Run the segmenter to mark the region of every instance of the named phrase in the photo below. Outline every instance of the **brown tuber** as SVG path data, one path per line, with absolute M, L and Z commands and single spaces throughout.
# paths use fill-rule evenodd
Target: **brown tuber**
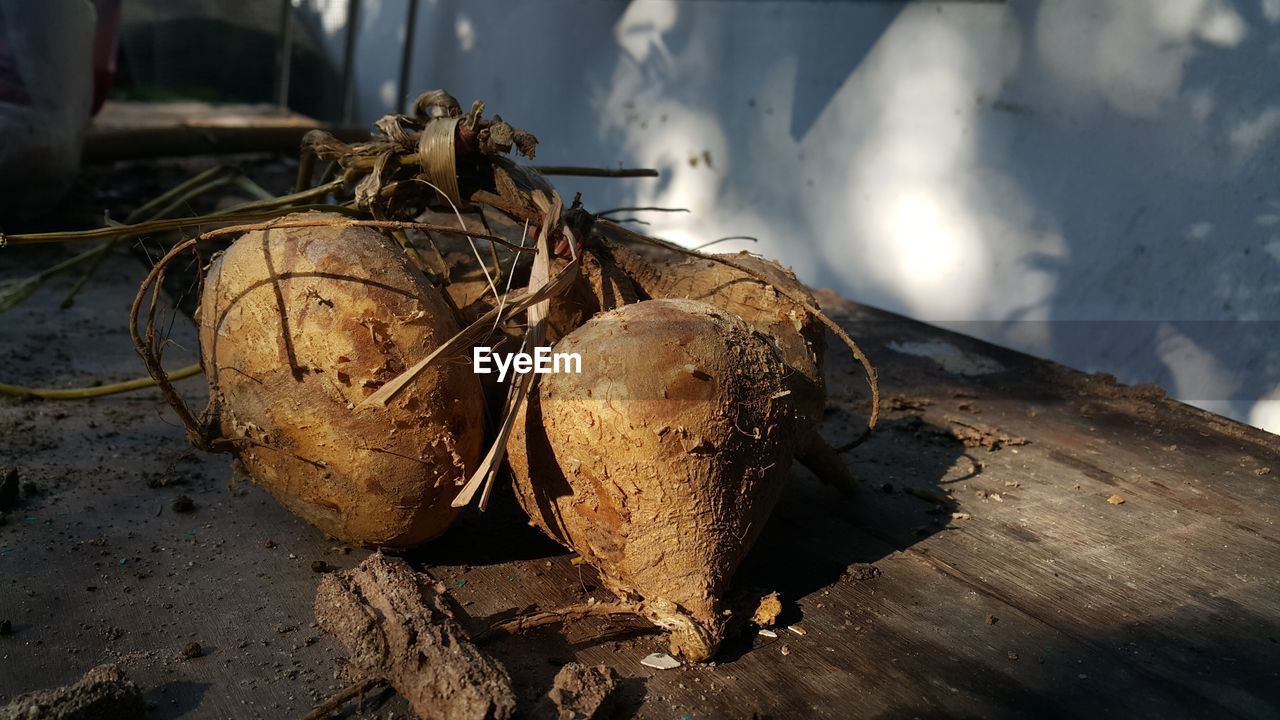
M 799 413 L 797 458 L 824 479 L 848 489 L 855 483 L 844 463 L 819 434 L 826 401 L 824 365 L 826 328 L 816 314 L 803 304 L 816 308 L 814 297 L 792 272 L 775 262 L 746 253 L 710 255 L 706 258 L 692 257 L 663 247 L 614 245 L 610 249 L 617 266 L 630 278 L 639 293 L 648 298 L 684 298 L 702 301 L 740 317 L 752 327 L 771 339 L 787 368 L 786 383 Z M 746 269 L 735 268 L 717 260 L 727 261 Z
M 812 295 L 793 273 L 775 262 L 745 253 L 714 255 L 710 257 L 729 259 L 756 272 L 772 284 L 766 284 L 742 271 L 709 259 L 678 255 L 671 251 L 650 246 L 641 248 L 613 247 L 611 253 L 618 266 L 623 269 L 644 296 L 654 299 L 689 299 L 701 301 L 740 317 L 756 330 L 772 338 L 784 362 L 793 372 L 787 374 L 787 384 L 796 394 L 796 405 L 806 419 L 821 419 L 826 396 L 823 364 L 825 349 L 825 329 L 818 319 L 799 304 L 777 291 L 779 287 L 813 304 Z
M 359 406 L 364 398 L 459 331 L 449 307 L 395 243 L 370 227 L 318 226 L 247 232 L 210 264 L 199 311 L 201 349 L 218 425 L 252 475 L 285 506 L 330 535 L 350 543 L 391 547 L 411 546 L 441 534 L 455 517 L 450 501 L 480 459 L 483 439 L 483 398 L 476 376 L 464 365 L 444 362 L 419 376 L 387 408 Z M 306 213 L 288 219 L 344 220 L 336 214 Z
M 794 448 L 796 412 L 782 380 L 786 370 L 773 347 L 741 319 L 699 301 L 657 300 L 632 304 L 597 316 L 556 344 L 555 352 L 579 352 L 583 358 L 581 374 L 546 374 L 516 424 L 508 446 L 518 500 L 537 526 L 595 566 L 610 590 L 638 604 L 646 618 L 670 630 L 672 650 L 696 662 L 711 658 L 725 635 L 721 599 L 730 578 L 765 523 L 783 487 Z

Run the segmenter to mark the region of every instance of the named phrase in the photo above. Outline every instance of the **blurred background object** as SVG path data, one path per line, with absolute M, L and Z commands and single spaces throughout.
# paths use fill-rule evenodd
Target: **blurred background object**
M 95 44 L 95 10 L 88 0 L 49 0 L 42 2 L 0 0 L 0 217 L 10 221 L 36 216 L 48 211 L 67 190 L 78 168 L 80 147 L 89 120 L 94 93 L 93 51 Z
M 1013 0 L 1009 2 L 675 2 L 668 0 L 268 0 L 131 0 L 124 5 L 118 97 L 278 104 L 326 122 L 364 126 L 428 88 L 445 87 L 466 105 L 479 97 L 540 137 L 538 163 L 659 168 L 660 181 L 558 180 L 566 196 L 581 190 L 589 207 L 658 206 L 689 208 L 691 213 L 645 213 L 643 231 L 691 245 L 726 236 L 754 236 L 759 242 L 725 242 L 717 250 L 748 249 L 793 265 L 802 280 L 863 302 L 1089 371 L 1111 372 L 1127 383 L 1158 383 L 1178 399 L 1280 432 L 1280 82 L 1280 0 Z
M 117 63 L 119 32 L 122 0 L 94 0 L 97 17 L 93 51 L 94 85 L 92 111 L 95 115 L 100 110 L 113 87 L 118 67 Z
M 187 100 L 238 104 L 275 103 L 320 120 L 337 121 L 341 112 L 340 57 L 326 56 L 320 29 L 288 0 L 127 0 L 121 30 L 121 69 L 115 98 L 150 101 Z

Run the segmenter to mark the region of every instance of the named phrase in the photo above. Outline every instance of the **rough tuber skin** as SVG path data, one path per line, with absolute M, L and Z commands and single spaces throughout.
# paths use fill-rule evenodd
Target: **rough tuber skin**
M 456 515 L 449 503 L 480 458 L 483 440 L 483 398 L 476 376 L 462 363 L 443 363 L 422 375 L 386 408 L 358 406 L 365 397 L 459 331 L 449 307 L 395 243 L 374 229 L 319 226 L 247 233 L 211 263 L 203 291 L 199 316 L 202 355 L 222 435 L 236 443 L 236 452 L 254 477 L 288 508 L 336 539 L 369 546 L 408 547 L 440 535 Z M 307 218 L 342 217 L 309 212 Z
M 659 247 L 619 245 L 611 248 L 617 266 L 627 275 L 641 295 L 650 298 L 685 298 L 699 300 L 734 314 L 771 339 L 789 370 L 786 381 L 799 413 L 797 459 L 824 480 L 850 491 L 856 483 L 837 451 L 831 448 L 820 434 L 826 400 L 824 365 L 827 332 L 821 320 L 793 298 L 797 298 L 817 307 L 812 295 L 791 271 L 770 260 L 745 253 L 713 255 L 746 267 L 772 284 L 765 283 L 742 270 L 708 259 L 699 259 Z
M 735 268 L 709 260 L 680 255 L 655 247 L 631 248 L 619 246 L 611 248 L 615 261 L 646 298 L 684 298 L 704 302 L 740 317 L 755 329 L 771 337 L 786 365 L 794 371 L 787 376 L 788 387 L 796 394 L 796 404 L 805 419 L 815 424 L 821 420 L 825 403 L 825 379 L 823 367 L 826 346 L 825 329 L 819 320 L 801 306 L 767 285 Z M 754 270 L 774 284 L 816 305 L 809 290 L 787 269 L 772 261 L 741 252 L 722 255 Z
M 796 410 L 783 382 L 786 369 L 773 347 L 741 319 L 704 303 L 685 300 L 655 300 L 632 304 L 596 317 L 555 345 L 555 351 L 582 354 L 582 374 L 545 375 L 518 421 L 507 446 L 518 500 L 537 526 L 596 566 L 608 588 L 627 599 L 638 598 L 647 618 L 671 631 L 671 650 L 695 662 L 711 658 L 724 636 L 724 619 L 720 600 L 734 571 L 764 525 L 784 485 L 794 449 Z

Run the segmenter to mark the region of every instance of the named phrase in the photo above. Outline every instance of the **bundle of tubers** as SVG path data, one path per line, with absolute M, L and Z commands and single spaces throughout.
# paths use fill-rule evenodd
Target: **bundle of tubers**
M 497 120 L 483 121 L 479 102 L 464 117 L 454 99 L 440 93 L 416 104 L 414 116 L 387 116 L 372 141 L 348 146 L 321 134 L 309 136 L 300 179 L 309 180 L 317 160 L 331 160 L 343 177 L 280 199 L 267 223 L 211 230 L 175 246 L 145 279 L 131 312 L 131 330 L 144 362 L 200 447 L 232 451 L 282 504 L 334 537 L 367 546 L 403 548 L 437 537 L 474 496 L 483 509 L 505 454 L 514 477 L 516 498 L 536 526 L 595 566 L 622 606 L 671 631 L 671 650 L 697 662 L 712 657 L 726 635 L 723 596 L 737 567 L 768 520 L 796 458 L 827 479 L 849 483 L 847 469 L 818 433 L 826 398 L 823 362 L 828 329 L 849 347 L 868 375 L 874 427 L 878 392 L 871 364 L 842 329 L 823 314 L 795 276 L 775 263 L 748 255 L 704 255 L 626 230 L 572 203 L 568 209 L 540 175 L 501 156 L 514 146 L 531 157 L 534 139 Z M 241 234 L 208 268 L 199 311 L 201 351 L 211 402 L 202 416 L 188 409 L 163 371 L 154 300 L 168 264 L 206 239 Z M 467 361 L 479 345 L 579 353 L 582 372 L 545 375 L 519 371 L 502 383 L 475 375 Z M 327 213 L 286 213 L 298 203 L 348 191 L 355 196 Z

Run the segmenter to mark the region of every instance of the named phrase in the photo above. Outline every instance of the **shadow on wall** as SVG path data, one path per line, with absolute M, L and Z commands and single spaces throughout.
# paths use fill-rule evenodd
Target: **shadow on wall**
M 695 218 L 661 217 L 655 231 L 690 242 L 739 233 L 761 236 L 760 250 L 794 264 L 804 278 L 867 302 L 929 321 L 963 323 L 963 331 L 1081 368 L 1114 372 L 1127 382 L 1158 382 L 1176 396 L 1263 426 L 1280 427 L 1263 397 L 1280 398 L 1280 338 L 1273 309 L 1280 298 L 1280 233 L 1271 178 L 1279 161 L 1280 91 L 1265 79 L 1280 50 L 1280 9 L 1273 3 L 1192 1 L 1117 4 L 1013 3 L 1009 5 L 819 6 L 808 10 L 736 7 L 732 23 L 718 23 L 715 9 L 685 6 L 661 23 L 640 18 L 672 12 L 671 7 L 634 3 L 620 22 L 626 56 L 618 62 L 609 97 L 628 111 L 605 116 L 637 162 L 659 166 L 670 180 L 635 202 L 692 207 Z M 819 65 L 847 73 L 838 85 L 805 69 Z M 677 131 L 646 129 L 655 112 Z M 731 80 L 709 69 L 728 58 Z M 840 33 L 853 39 L 846 45 L 822 40 Z
M 638 162 L 660 165 L 673 179 L 637 204 L 691 205 L 703 222 L 664 217 L 660 232 L 685 241 L 746 232 L 768 238 L 759 249 L 795 264 L 803 277 L 867 302 L 1082 368 L 1112 372 L 1129 382 L 1157 382 L 1182 399 L 1273 429 L 1279 427 L 1280 402 L 1280 335 L 1273 309 L 1280 298 L 1280 215 L 1269 183 L 1279 162 L 1280 93 L 1265 71 L 1280 52 L 1280 3 L 1183 2 L 1103 3 L 920 4 L 902 9 L 822 6 L 782 24 L 768 41 L 794 50 L 795 58 L 758 52 L 760 66 L 743 65 L 727 91 L 682 97 L 702 53 L 732 54 L 702 38 L 716 27 L 703 8 L 685 8 L 666 35 L 670 73 L 646 56 L 650 73 L 621 62 L 612 91 L 617 98 L 652 95 L 642 104 L 717 127 L 723 170 L 700 178 L 692 156 L 686 169 L 669 134 L 650 136 L 617 122 Z M 827 67 L 842 67 L 841 59 L 861 58 L 829 98 L 811 93 L 804 70 L 825 52 Z M 806 30 L 821 34 L 824 18 L 831 29 L 879 27 L 854 41 L 870 46 L 838 56 L 824 41 L 788 42 Z M 789 103 L 797 113 L 818 113 L 809 128 L 793 123 L 788 141 L 775 115 Z M 734 93 L 748 94 L 747 109 L 726 111 Z M 679 46 L 674 39 L 693 35 L 701 42 Z M 754 123 L 743 121 L 748 109 L 764 115 Z
M 541 137 L 540 163 L 657 166 L 661 181 L 563 181 L 563 192 L 582 191 L 589 208 L 644 205 L 690 208 L 693 213 L 644 215 L 645 231 L 692 245 L 732 234 L 760 237 L 759 243 L 722 244 L 724 250 L 747 248 L 791 263 L 805 281 L 923 321 L 964 323 L 963 331 L 1086 370 L 1108 370 L 1127 382 L 1159 382 L 1173 395 L 1273 429 L 1280 428 L 1280 219 L 1280 192 L 1273 183 L 1280 157 L 1280 92 L 1272 70 L 1280 59 L 1280 0 L 1136 0 L 1124 3 L 1015 0 L 1009 3 L 712 3 L 437 0 L 419 13 L 411 88 L 447 87 L 465 103 L 475 98 Z M 365 0 L 357 68 L 360 116 L 369 121 L 393 107 L 404 4 L 393 0 Z M 326 41 L 340 53 L 341 34 Z
M 1057 226 L 1066 243 L 1061 254 L 1028 254 L 1020 265 L 1053 277 L 1054 290 L 1041 301 L 1011 313 L 995 338 L 1016 343 L 1026 319 L 1047 320 L 1048 338 L 1034 347 L 1071 366 L 1114 371 L 1122 380 L 1158 383 L 1180 399 L 1280 432 L 1280 256 L 1280 217 L 1274 178 L 1280 167 L 1280 87 L 1266 69 L 1280 61 L 1280 1 L 1233 2 L 1135 3 L 1101 7 L 1084 22 L 1059 2 L 1014 9 L 1035 53 L 1006 87 L 1006 100 L 1028 108 L 1057 108 L 1058 115 L 1019 126 L 1012 140 L 1027 152 L 1008 153 L 1004 169 L 1027 191 L 1034 206 Z M 1008 147 L 1006 139 L 990 133 L 984 141 L 995 147 Z M 1042 143 L 1044 154 L 1029 152 Z

